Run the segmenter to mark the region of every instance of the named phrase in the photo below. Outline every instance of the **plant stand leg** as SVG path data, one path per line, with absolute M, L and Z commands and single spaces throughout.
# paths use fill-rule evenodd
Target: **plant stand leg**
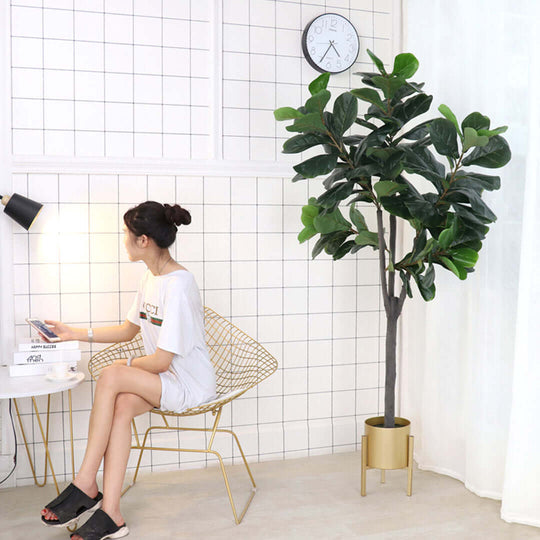
M 385 469 L 381 469 L 381 484 L 385 484 Z
M 407 495 L 410 496 L 412 495 L 412 486 L 413 464 L 413 460 L 414 440 L 414 436 L 409 435 L 408 440 L 408 478 Z
M 361 454 L 361 496 L 366 496 L 366 479 L 367 457 L 367 449 L 368 439 L 366 435 L 362 435 Z

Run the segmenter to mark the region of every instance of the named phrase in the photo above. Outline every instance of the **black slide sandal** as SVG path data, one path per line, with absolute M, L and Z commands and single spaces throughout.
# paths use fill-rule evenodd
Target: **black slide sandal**
M 115 539 L 123 537 L 129 534 L 129 529 L 125 523 L 119 526 L 111 519 L 109 515 L 99 508 L 88 521 L 73 533 L 70 536 L 71 539 L 74 535 L 78 535 L 85 540 L 96 540 Z
M 58 497 L 45 506 L 45 508 L 55 513 L 58 519 L 48 520 L 41 516 L 41 520 L 46 526 L 53 527 L 67 527 L 78 521 L 79 518 L 88 512 L 92 512 L 100 508 L 103 496 L 99 491 L 95 498 L 89 497 L 71 482 L 60 494 Z

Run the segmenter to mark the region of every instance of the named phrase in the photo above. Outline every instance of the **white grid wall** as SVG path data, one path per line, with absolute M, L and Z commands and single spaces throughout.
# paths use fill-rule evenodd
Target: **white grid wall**
M 279 124 L 273 121 L 273 109 L 283 106 L 298 106 L 309 97 L 308 85 L 318 74 L 303 58 L 301 43 L 303 28 L 314 18 L 324 12 L 338 13 L 348 18 L 356 28 L 360 39 L 360 53 L 355 64 L 348 70 L 331 78 L 329 90 L 341 92 L 359 85 L 360 79 L 352 73 L 373 68 L 366 51 L 367 47 L 387 61 L 392 56 L 392 0 L 308 0 L 304 1 L 262 0 L 225 0 L 223 4 L 223 153 L 224 159 L 245 160 L 292 161 L 297 157 L 281 154 L 282 143 L 289 135 L 283 123 Z
M 124 0 L 82 0 L 54 1 L 12 0 L 11 15 L 12 107 L 12 142 L 14 155 L 125 157 L 160 157 L 186 159 L 206 159 L 210 157 L 209 83 L 210 69 L 210 2 L 202 0 L 164 0 L 160 1 Z
M 363 420 L 380 412 L 384 366 L 384 315 L 381 304 L 376 252 L 364 249 L 356 256 L 333 262 L 324 254 L 312 262 L 309 244 L 298 245 L 301 206 L 322 189 L 319 181 L 292 183 L 283 173 L 281 146 L 287 132 L 273 120 L 272 110 L 281 105 L 299 105 L 316 73 L 301 58 L 300 35 L 306 23 L 322 12 L 337 12 L 351 18 L 361 37 L 361 55 L 352 70 L 373 68 L 364 54 L 369 47 L 388 62 L 392 53 L 392 4 L 390 0 L 272 1 L 268 0 L 178 1 L 169 0 L 83 1 L 12 0 L 12 41 L 21 51 L 33 46 L 40 54 L 13 53 L 12 145 L 18 163 L 12 190 L 45 203 L 41 217 L 29 234 L 13 225 L 13 260 L 16 338 L 30 335 L 24 317 L 57 318 L 81 327 L 122 322 L 144 267 L 127 260 L 122 243 L 122 216 L 126 209 L 147 199 L 181 203 L 192 212 L 192 225 L 180 228 L 174 256 L 196 275 L 205 304 L 227 317 L 270 350 L 278 358 L 279 371 L 253 391 L 232 403 L 222 418 L 238 432 L 249 460 L 279 459 L 358 449 Z M 88 160 L 79 172 L 71 160 L 68 171 L 61 168 L 61 155 L 77 158 L 87 156 L 125 158 L 123 165 L 140 156 L 179 159 L 171 174 L 160 173 L 160 159 L 134 174 L 113 174 L 115 166 L 88 171 Z M 51 448 L 56 472 L 71 471 L 66 395 L 52 397 Z M 76 466 L 81 464 L 94 383 L 87 379 L 73 394 Z M 145 470 L 204 466 L 210 458 L 201 455 L 154 452 L 143 458 Z M 38 426 L 27 399 L 20 402 L 37 463 L 43 463 L 43 445 L 39 443 Z M 189 56 L 191 68 L 182 74 L 164 72 L 166 49 Z M 248 177 L 244 171 L 219 173 L 219 157 L 251 166 L 261 159 L 261 172 Z M 149 60 L 145 66 L 161 66 L 156 74 L 132 69 L 139 48 L 142 55 L 158 53 L 161 62 Z M 183 174 L 182 158 L 209 159 L 207 172 Z M 110 68 L 107 51 L 117 49 L 129 50 L 125 71 Z M 85 57 L 104 60 L 93 69 L 79 69 L 77 54 L 79 47 L 100 51 Z M 79 17 L 100 20 L 100 37 L 80 33 Z M 338 92 L 355 85 L 354 76 L 347 73 L 332 77 L 330 89 Z M 49 46 L 69 49 L 73 60 L 58 68 L 56 52 L 45 62 Z M 212 51 L 201 35 L 216 30 L 216 23 L 222 29 L 220 51 Z M 189 41 L 178 43 L 179 36 L 164 31 L 168 23 L 190 26 Z M 17 483 L 31 483 L 31 473 L 21 447 Z M 164 128 L 169 108 L 178 108 L 183 119 L 167 125 L 182 126 L 182 133 Z M 71 21 L 61 34 L 50 33 L 48 20 L 64 16 Z M 147 43 L 147 34 L 134 31 L 139 22 L 161 37 L 161 43 Z M 229 439 L 216 442 L 230 462 L 237 457 Z M 212 144 L 211 119 L 220 118 L 218 153 Z M 35 155 L 58 159 L 59 166 L 36 167 Z M 204 61 L 194 59 L 219 58 L 220 68 L 202 72 Z M 14 24 L 20 9 L 34 18 L 32 25 Z M 123 111 L 128 129 L 117 129 L 109 122 Z M 138 104 L 143 122 L 156 122 L 153 129 L 138 129 Z M 96 348 L 84 347 L 82 369 Z M 24 65 L 16 59 L 25 54 L 37 65 Z M 189 434 L 181 441 L 187 446 L 200 436 Z M 366 208 L 367 221 L 374 227 L 374 215 Z M 84 115 L 96 128 L 78 122 Z M 168 78 L 175 88 L 165 93 Z M 224 75 L 216 86 L 216 72 Z M 47 124 L 47 119 L 68 124 Z M 24 159 L 33 163 L 25 170 Z M 138 420 L 143 428 L 146 416 Z
M 24 319 L 28 316 L 57 319 L 79 326 L 116 324 L 123 321 L 145 266 L 129 262 L 124 252 L 121 228 L 122 213 L 140 200 L 180 201 L 192 212 L 192 225 L 181 227 L 173 255 L 195 274 L 205 302 L 263 344 L 279 361 L 278 373 L 228 407 L 223 421 L 239 430 L 250 460 L 283 458 L 357 449 L 362 421 L 380 410 L 382 371 L 384 367 L 384 316 L 380 299 L 377 254 L 370 250 L 361 252 L 358 257 L 334 262 L 327 258 L 311 261 L 308 245 L 299 245 L 296 238 L 302 204 L 319 186 L 291 182 L 288 178 L 136 176 L 129 175 L 16 174 L 13 182 L 17 192 L 45 202 L 43 215 L 29 234 L 14 226 L 15 321 L 18 340 L 29 337 L 29 328 Z M 69 470 L 67 405 L 58 394 L 53 399 L 51 434 L 55 471 Z M 83 457 L 93 383 L 88 379 L 73 392 L 77 465 Z M 205 456 L 157 453 L 147 455 L 146 467 L 204 465 Z M 23 400 L 23 419 L 34 440 L 39 441 L 38 428 L 28 400 Z M 18 482 L 25 483 L 32 479 L 25 459 L 20 460 Z M 84 343 L 83 370 L 93 349 Z M 233 450 L 229 440 L 225 440 L 224 455 L 233 458 Z M 32 447 L 39 461 L 44 451 L 39 442 Z M 163 444 L 171 441 L 170 435 L 161 435 Z M 373 223 L 374 216 L 366 209 L 366 217 Z

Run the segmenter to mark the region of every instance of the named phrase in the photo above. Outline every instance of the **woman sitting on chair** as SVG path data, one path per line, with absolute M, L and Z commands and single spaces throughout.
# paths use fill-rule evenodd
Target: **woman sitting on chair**
M 123 325 L 86 330 L 70 327 L 58 321 L 46 321 L 61 339 L 103 342 L 129 342 L 141 329 L 146 355 L 118 360 L 102 371 L 97 382 L 90 420 L 87 447 L 81 467 L 73 482 L 41 511 L 42 521 L 46 526 L 63 527 L 76 523 L 83 514 L 94 512 L 88 521 L 70 536 L 77 540 L 99 540 L 124 537 L 129 531 L 120 510 L 120 498 L 131 445 L 131 420 L 153 408 L 178 412 L 212 399 L 215 395 L 215 374 L 205 345 L 204 314 L 199 291 L 193 275 L 171 257 L 168 249 L 175 241 L 178 225 L 191 223 L 190 213 L 178 205 L 173 206 L 147 201 L 127 211 L 124 216 L 125 248 L 131 261 L 143 261 L 148 268 L 141 280 L 136 297 Z M 96 478 L 103 458 L 103 494 L 99 493 Z

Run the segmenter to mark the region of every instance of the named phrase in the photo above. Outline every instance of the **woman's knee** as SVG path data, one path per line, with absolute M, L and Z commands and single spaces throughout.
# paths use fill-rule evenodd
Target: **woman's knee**
M 137 396 L 127 393 L 119 393 L 116 398 L 114 413 L 114 417 L 119 419 L 123 419 L 127 421 L 131 421 L 135 417 L 137 413 L 136 404 L 137 406 Z
M 102 370 L 97 381 L 97 388 L 105 388 L 114 390 L 117 382 L 118 382 L 118 370 L 119 366 L 112 364 L 102 369 Z

